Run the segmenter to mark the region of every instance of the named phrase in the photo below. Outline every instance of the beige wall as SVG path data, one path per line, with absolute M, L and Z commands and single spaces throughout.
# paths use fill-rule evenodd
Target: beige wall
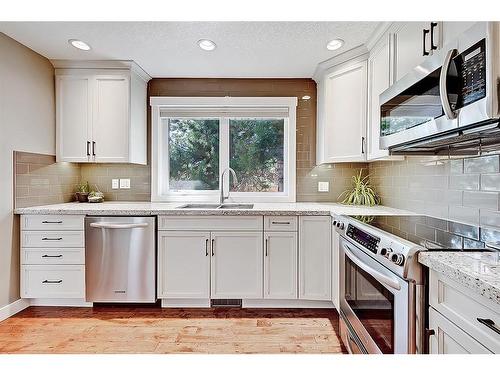
M 19 298 L 19 245 L 18 222 L 15 222 L 13 212 L 13 150 L 55 154 L 55 110 L 54 87 L 54 69 L 48 60 L 3 34 L 0 33 L 0 188 L 0 308 Z

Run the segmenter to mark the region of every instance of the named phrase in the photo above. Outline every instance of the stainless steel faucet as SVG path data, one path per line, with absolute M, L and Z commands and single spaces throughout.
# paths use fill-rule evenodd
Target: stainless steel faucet
M 238 180 L 235 172 L 232 168 L 228 167 L 222 173 L 221 177 L 220 202 L 218 202 L 222 205 L 223 204 L 225 199 L 229 198 L 229 190 L 227 196 L 224 195 L 224 177 L 226 173 L 226 172 L 230 171 L 233 177 L 233 186 L 238 183 Z

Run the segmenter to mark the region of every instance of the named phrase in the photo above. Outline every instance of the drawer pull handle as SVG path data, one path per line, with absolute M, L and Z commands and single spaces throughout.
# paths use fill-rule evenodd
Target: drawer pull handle
M 63 280 L 62 279 L 60 280 L 45 280 L 41 283 L 48 284 L 58 284 L 62 283 Z
M 498 334 L 500 334 L 500 327 L 496 325 L 494 321 L 490 319 L 484 318 L 477 318 L 477 321 L 483 324 Z
M 64 222 L 62 221 L 42 221 L 42 224 L 61 224 Z
M 290 222 L 282 222 L 272 221 L 273 226 L 274 224 L 279 225 L 290 225 Z
M 62 237 L 56 238 L 49 238 L 45 237 L 41 239 L 44 241 L 57 241 L 62 240 Z
M 63 256 L 62 254 L 56 255 L 48 255 L 46 254 L 41 257 L 43 258 L 62 258 Z

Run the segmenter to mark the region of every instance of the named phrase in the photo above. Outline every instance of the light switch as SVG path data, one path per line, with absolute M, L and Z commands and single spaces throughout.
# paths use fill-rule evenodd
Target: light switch
M 321 192 L 328 192 L 329 190 L 329 182 L 327 181 L 319 181 L 318 184 L 318 191 Z
M 119 179 L 112 179 L 112 189 L 119 189 Z
M 128 179 L 122 179 L 118 180 L 120 181 L 119 185 L 120 183 L 120 189 L 130 189 L 130 179 L 126 178 Z

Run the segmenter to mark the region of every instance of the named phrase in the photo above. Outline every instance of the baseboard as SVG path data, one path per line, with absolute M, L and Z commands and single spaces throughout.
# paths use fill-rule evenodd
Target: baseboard
M 14 315 L 30 306 L 29 300 L 25 299 L 18 299 L 18 300 L 12 303 L 1 308 L 0 309 L 0 321 L 2 321 Z
M 330 301 L 323 301 L 301 300 L 283 300 L 261 299 L 242 299 L 242 307 L 245 308 L 335 308 L 334 304 Z
M 30 306 L 48 306 L 71 307 L 92 307 L 93 303 L 85 301 L 84 299 L 72 298 L 59 298 L 61 299 L 53 298 L 35 298 L 29 300 Z
M 161 307 L 164 308 L 208 308 L 211 306 L 210 299 L 161 299 Z

